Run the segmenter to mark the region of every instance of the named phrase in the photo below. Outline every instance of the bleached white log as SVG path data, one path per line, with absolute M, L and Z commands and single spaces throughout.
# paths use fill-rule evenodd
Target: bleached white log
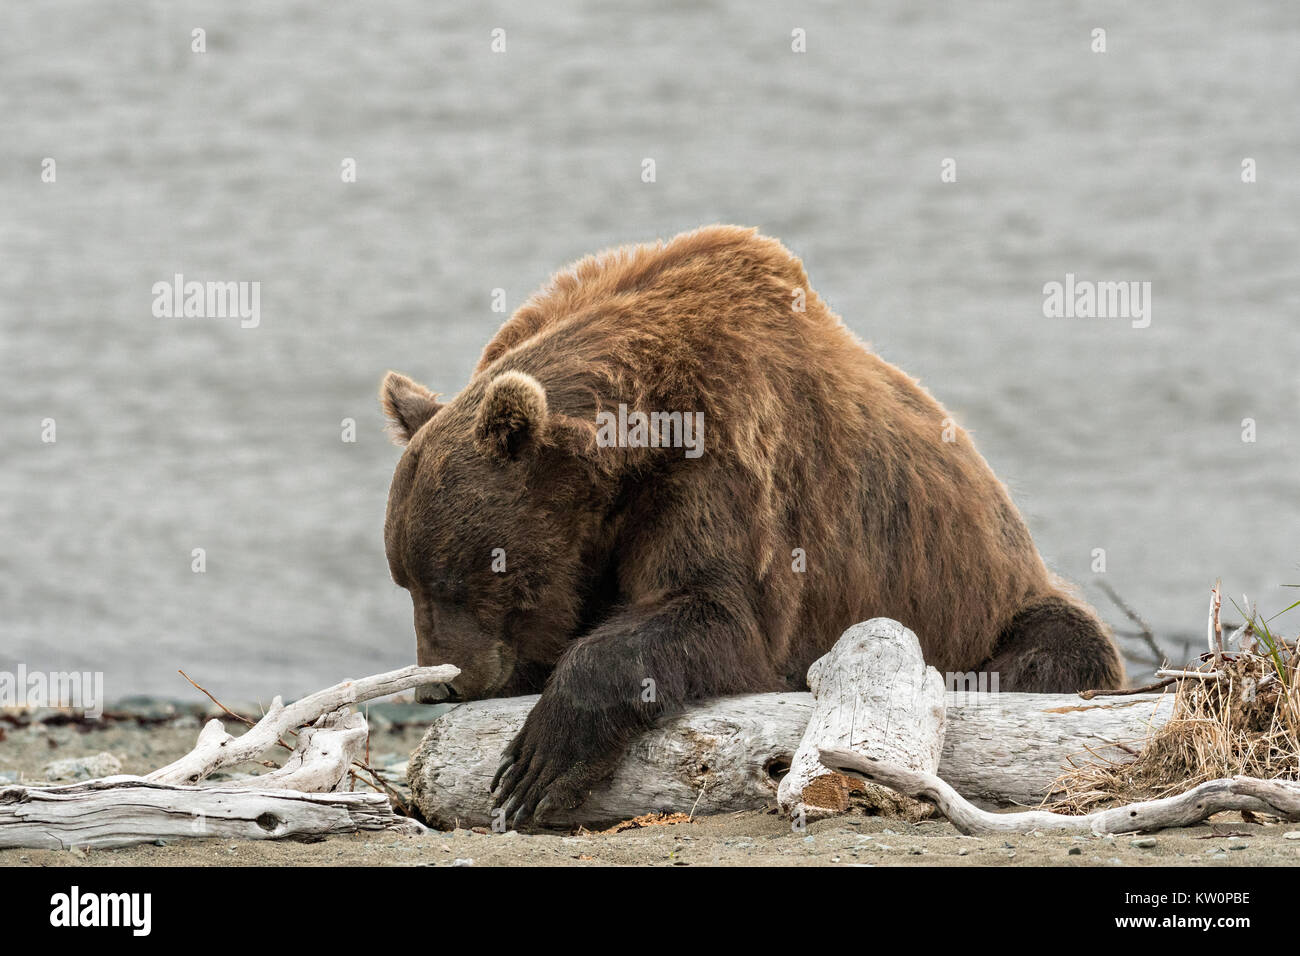
M 266 714 L 252 727 L 239 737 L 231 736 L 218 719 L 211 720 L 201 729 L 194 751 L 145 777 L 149 782 L 171 784 L 195 784 L 219 768 L 254 759 L 278 743 L 284 733 L 316 721 L 319 717 L 355 703 L 389 695 L 424 684 L 450 682 L 460 673 L 459 669 L 449 664 L 432 667 L 413 666 L 356 680 L 348 680 L 300 699 L 286 706 L 279 696 L 275 697 Z
M 717 699 L 694 707 L 689 713 L 663 722 L 633 742 L 609 785 L 593 791 L 578 809 L 548 816 L 548 823 L 563 826 L 613 823 L 657 809 L 705 814 L 770 805 L 775 795 L 776 774 L 785 771 L 810 713 L 811 698 L 806 694 L 772 694 Z M 489 785 L 503 752 L 538 698 L 534 696 L 494 699 L 464 704 L 437 718 L 407 764 L 413 798 L 428 822 L 446 826 L 492 825 L 494 804 Z
M 342 793 L 305 793 L 292 790 L 231 786 L 197 788 L 154 784 L 137 777 L 121 776 L 47 789 L 17 785 L 0 787 L 0 848 L 19 847 L 58 849 L 115 847 L 159 840 L 230 838 L 256 840 L 373 830 L 411 833 L 424 831 L 419 823 L 395 814 L 386 796 L 370 792 Z
M 1069 694 L 1042 694 L 947 692 L 945 738 L 938 773 L 976 804 L 991 807 L 1038 805 L 1050 791 L 1061 772 L 1081 762 L 1130 762 L 1150 732 L 1165 724 L 1172 714 L 1175 694 L 1171 691 L 1085 699 Z
M 557 826 L 612 824 L 656 809 L 709 814 L 773 807 L 780 776 L 790 765 L 814 709 L 809 693 L 778 693 L 723 698 L 696 705 L 682 715 L 663 721 L 635 741 L 609 783 L 593 791 L 579 808 L 550 819 Z M 1075 695 L 949 692 L 945 693 L 946 729 L 938 772 L 975 802 L 988 806 L 1039 804 L 1070 759 L 1129 761 L 1149 732 L 1169 719 L 1174 694 L 1144 694 L 1084 701 Z M 493 802 L 488 787 L 506 745 L 520 729 L 537 695 L 465 703 L 435 720 L 407 766 L 414 799 L 427 821 L 445 826 L 492 825 Z
M 1192 825 L 1220 811 L 1233 810 L 1268 814 L 1291 820 L 1300 819 L 1300 782 L 1237 777 L 1209 781 L 1179 795 L 1099 811 L 1085 815 L 1067 815 L 1038 810 L 1009 813 L 993 813 L 977 808 L 938 776 L 867 757 L 846 749 L 824 749 L 820 759 L 830 768 L 934 804 L 961 833 L 975 835 L 1016 832 L 1048 831 L 1090 833 L 1099 835 L 1148 831 Z
M 813 662 L 806 675 L 813 699 L 811 716 L 787 773 L 778 786 L 777 801 L 787 817 L 813 820 L 848 810 L 852 780 L 827 768 L 818 758 L 821 749 L 842 748 L 920 772 L 934 773 L 939 766 L 944 730 L 944 685 L 939 672 L 925 664 L 917 636 L 899 622 L 886 618 L 878 618 L 850 626 L 827 654 Z M 891 813 L 905 809 L 893 791 L 871 786 L 863 796 L 867 802 Z

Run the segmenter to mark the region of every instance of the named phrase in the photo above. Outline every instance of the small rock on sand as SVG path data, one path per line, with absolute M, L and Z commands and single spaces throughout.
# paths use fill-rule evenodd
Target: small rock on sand
M 75 781 L 103 777 L 122 773 L 122 765 L 119 759 L 111 753 L 102 752 L 95 755 L 68 758 L 52 761 L 43 767 L 42 774 L 47 781 Z

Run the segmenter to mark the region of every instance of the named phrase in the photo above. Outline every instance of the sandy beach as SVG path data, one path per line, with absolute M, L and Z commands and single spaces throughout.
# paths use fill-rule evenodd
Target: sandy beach
M 726 866 L 860 865 L 881 866 L 1300 866 L 1300 830 L 1294 825 L 1245 822 L 1239 813 L 1221 813 L 1206 824 L 1142 836 L 1086 837 L 1043 834 L 984 838 L 962 836 L 947 822 L 935 820 L 918 823 L 857 813 L 811 824 L 798 833 L 775 811 L 753 811 L 606 833 L 495 833 L 485 830 L 430 831 L 419 836 L 361 833 L 307 842 L 200 840 L 96 850 L 0 849 L 0 865 L 74 866 L 173 865 L 271 866 L 350 865 L 438 866 L 469 865 L 607 866 L 611 865 Z M 162 704 L 136 706 L 143 718 L 107 719 L 98 724 L 0 720 L 0 783 L 40 781 L 50 762 L 112 754 L 124 773 L 145 773 L 182 755 L 192 748 L 204 710 L 170 716 Z M 425 731 L 423 723 L 407 721 L 402 704 L 372 705 L 371 764 L 399 770 Z M 257 772 L 258 766 L 242 766 L 232 772 Z

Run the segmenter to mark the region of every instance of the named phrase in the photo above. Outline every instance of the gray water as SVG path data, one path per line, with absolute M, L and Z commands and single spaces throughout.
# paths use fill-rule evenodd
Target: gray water
M 490 311 L 492 289 L 504 288 L 511 310 L 556 268 L 589 251 L 720 221 L 757 225 L 802 255 L 816 289 L 881 355 L 919 377 L 952 410 L 1011 489 L 1048 561 L 1119 622 L 1097 585 L 1092 549 L 1106 549 L 1106 579 L 1163 634 L 1200 631 L 1210 583 L 1279 608 L 1300 581 L 1297 264 L 1300 260 L 1300 8 L 1287 4 L 848 4 L 795 10 L 787 4 L 573 2 L 550 6 L 402 3 L 82 3 L 4 4 L 0 25 L 0 668 L 105 671 L 105 695 L 190 693 L 177 667 L 229 699 L 291 694 L 414 660 L 409 600 L 388 578 L 380 527 L 396 449 L 386 442 L 374 394 L 383 371 L 395 367 L 448 394 L 459 390 L 503 316 Z M 152 285 L 173 277 L 261 282 L 261 321 L 154 318 Z M 1043 283 L 1079 278 L 1152 282 L 1152 321 L 1044 318 Z M 207 29 L 207 53 L 190 53 L 192 27 Z M 939 182 L 944 157 L 957 159 L 957 183 Z M 1107 29 L 1107 53 L 1090 52 L 1094 26 Z M 807 30 L 807 53 L 790 52 L 792 28 Z M 357 159 L 358 182 L 340 182 L 343 158 Z M 1242 157 L 1257 161 L 1258 182 L 1241 182 Z M 206 549 L 207 573 L 191 572 L 191 549 Z M 43 158 L 57 160 L 57 182 L 40 182 Z M 356 443 L 340 441 L 342 419 L 357 420 Z M 506 53 L 488 48 L 496 26 L 506 28 Z M 57 443 L 40 441 L 44 418 L 56 420 Z M 645 157 L 656 160 L 656 183 L 640 181 Z M 1242 442 L 1242 419 L 1256 420 L 1257 441 Z

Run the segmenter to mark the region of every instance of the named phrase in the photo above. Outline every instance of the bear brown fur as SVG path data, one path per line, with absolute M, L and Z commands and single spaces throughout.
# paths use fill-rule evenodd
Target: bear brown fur
M 393 579 L 413 595 L 419 663 L 453 663 L 463 671 L 448 689 L 424 689 L 423 700 L 542 693 L 493 782 L 512 826 L 543 819 L 548 809 L 573 807 L 614 768 L 630 740 L 656 719 L 706 697 L 805 688 L 805 672 L 850 624 L 877 616 L 895 618 L 917 633 L 926 660 L 941 672 L 996 672 L 1001 690 L 1068 692 L 1122 684 L 1117 648 L 1095 614 L 1048 571 L 1004 486 L 949 415 L 917 382 L 866 349 L 811 289 L 801 262 L 776 241 L 739 227 L 715 225 L 651 245 L 621 248 L 577 262 L 521 306 L 488 344 L 467 387 L 448 403 L 397 372 L 386 376 L 380 394 L 397 442 L 406 445 L 392 481 L 384 530 Z M 703 413 L 702 454 L 690 458 L 681 447 L 606 447 L 597 416 L 621 405 L 632 411 Z

